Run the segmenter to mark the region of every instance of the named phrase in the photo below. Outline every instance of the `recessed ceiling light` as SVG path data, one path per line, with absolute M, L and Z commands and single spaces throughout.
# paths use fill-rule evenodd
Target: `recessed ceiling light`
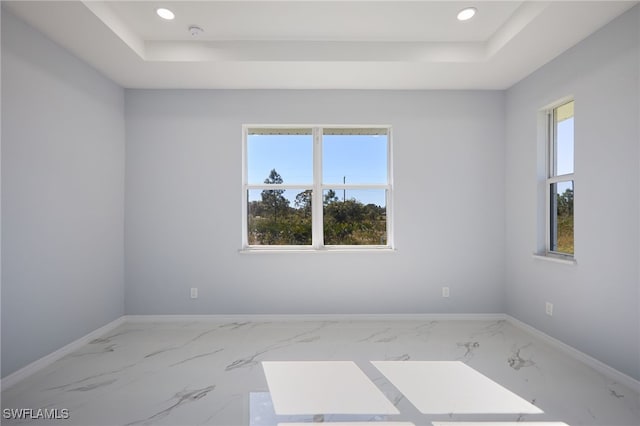
M 458 13 L 457 18 L 458 20 L 462 21 L 466 21 L 472 18 L 476 14 L 477 10 L 477 9 L 473 7 L 469 7 L 462 10 Z
M 166 20 L 172 20 L 175 18 L 175 14 L 170 10 L 165 8 L 159 8 L 155 11 L 160 17 Z

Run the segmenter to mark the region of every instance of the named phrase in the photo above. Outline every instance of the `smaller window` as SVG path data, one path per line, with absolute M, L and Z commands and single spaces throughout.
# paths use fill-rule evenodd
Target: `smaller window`
M 551 109 L 547 113 L 548 133 L 547 144 L 548 160 L 546 185 L 547 191 L 547 252 L 565 256 L 574 256 L 574 100 Z

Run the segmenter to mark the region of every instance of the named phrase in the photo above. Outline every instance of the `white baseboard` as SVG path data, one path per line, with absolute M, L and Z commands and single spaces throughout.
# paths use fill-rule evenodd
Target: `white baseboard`
M 127 322 L 135 323 L 166 322 L 206 321 L 219 322 L 239 322 L 250 321 L 254 322 L 269 321 L 370 321 L 467 321 L 494 321 L 507 319 L 504 314 L 441 314 L 244 314 L 180 315 L 125 315 Z
M 492 321 L 505 320 L 514 326 L 539 338 L 554 347 L 589 366 L 614 381 L 630 388 L 636 392 L 640 392 L 640 381 L 635 379 L 572 347 L 509 315 L 503 314 L 310 314 L 270 315 L 240 314 L 238 315 L 125 315 L 68 344 L 52 353 L 41 358 L 2 379 L 1 386 L 2 391 L 8 388 L 100 336 L 125 323 L 177 322 L 198 321 L 229 322 L 251 321 L 255 322 L 266 321 L 394 321 L 398 320 L 415 321 Z
M 125 317 L 121 316 L 115 320 L 99 328 L 76 340 L 51 353 L 27 365 L 2 379 L 0 389 L 4 391 L 19 382 L 38 371 L 43 369 L 56 361 L 78 349 L 84 345 L 119 326 L 125 322 Z
M 557 349 L 584 363 L 617 383 L 624 385 L 637 392 L 640 392 L 640 381 L 633 378 L 588 355 L 557 339 L 552 337 L 541 331 L 509 315 L 505 315 L 508 322 L 524 331 L 534 335 L 547 343 Z

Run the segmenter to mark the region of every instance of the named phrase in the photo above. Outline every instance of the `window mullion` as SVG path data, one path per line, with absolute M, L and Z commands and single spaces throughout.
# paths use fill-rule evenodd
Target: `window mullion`
M 248 182 L 247 178 L 248 174 L 247 165 L 247 143 L 248 127 L 243 125 L 242 132 L 242 168 L 243 166 L 242 175 L 242 210 L 241 208 L 242 216 L 242 245 L 243 249 L 248 247 L 248 198 L 248 190 L 247 186 Z
M 556 153 L 557 146 L 556 139 L 557 138 L 556 131 L 556 110 L 554 109 L 550 111 L 549 124 L 549 160 L 548 177 L 551 178 L 557 175 Z
M 338 190 L 344 190 L 342 189 L 351 190 L 388 190 L 392 187 L 387 184 L 321 184 L 322 190 L 331 190 L 329 189 Z
M 558 176 L 554 176 L 547 179 L 547 184 L 551 184 L 555 183 L 564 182 L 574 181 L 574 175 L 572 172 L 571 174 L 567 174 Z
M 313 184 L 246 184 L 244 186 L 246 190 L 304 190 L 313 189 Z
M 322 129 L 314 126 L 313 131 L 314 146 L 313 147 L 313 181 L 312 214 L 312 246 L 317 249 L 324 247 L 323 234 L 323 204 L 322 197 L 323 193 L 322 188 Z

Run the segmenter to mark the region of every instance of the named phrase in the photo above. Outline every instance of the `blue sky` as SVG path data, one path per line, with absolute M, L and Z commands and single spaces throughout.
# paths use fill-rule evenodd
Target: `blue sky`
M 323 139 L 323 184 L 340 183 L 345 179 L 347 183 L 387 183 L 387 136 L 359 135 L 325 135 Z M 268 176 L 271 170 L 275 169 L 281 176 L 284 184 L 313 184 L 313 135 L 248 135 L 247 143 L 248 177 L 248 184 L 261 184 Z M 372 203 L 385 206 L 385 191 L 381 190 L 346 191 L 346 199 L 355 198 L 365 204 Z M 284 195 L 290 200 L 292 205 L 298 191 L 289 190 Z M 250 200 L 259 199 L 260 191 L 251 191 Z M 342 199 L 343 191 L 339 190 L 336 195 Z
M 556 146 L 557 151 L 556 155 L 557 169 L 557 175 L 569 174 L 574 172 L 574 119 L 573 117 L 557 123 Z
M 323 140 L 323 184 L 342 183 L 345 178 L 347 183 L 386 183 L 387 145 L 385 136 L 359 135 L 324 135 Z M 272 169 L 276 169 L 286 184 L 313 184 L 313 136 L 309 135 L 248 135 L 247 143 L 248 165 L 248 184 L 262 184 Z M 574 117 L 557 123 L 557 175 L 573 173 L 574 129 Z M 372 203 L 383 206 L 385 202 L 385 194 L 382 190 L 358 191 L 338 191 L 336 195 L 340 198 L 355 198 L 365 204 Z M 292 204 L 299 190 L 289 190 L 284 194 Z M 260 199 L 260 191 L 251 191 L 250 200 Z
M 574 172 L 574 118 L 572 117 L 557 123 L 556 136 L 556 149 L 557 175 L 569 174 Z M 556 185 L 555 190 L 558 195 L 562 195 L 568 189 L 574 190 L 573 180 L 566 182 L 558 182 Z

